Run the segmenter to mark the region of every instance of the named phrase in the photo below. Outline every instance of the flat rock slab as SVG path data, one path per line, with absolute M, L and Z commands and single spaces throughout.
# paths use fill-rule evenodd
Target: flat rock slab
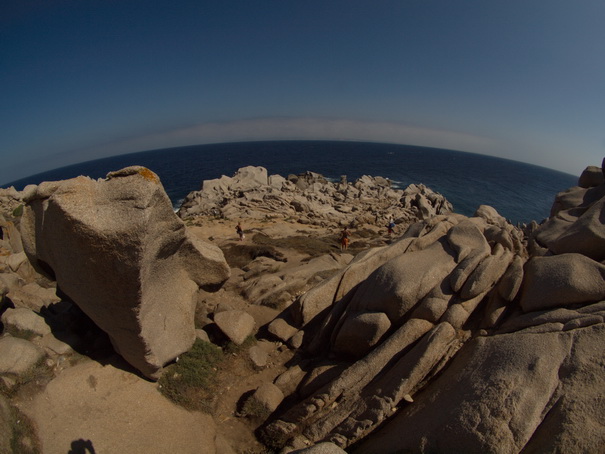
M 156 389 L 157 385 L 111 365 L 103 366 L 93 360 L 68 369 L 48 384 L 46 390 L 31 401 L 22 402 L 19 406 L 33 421 L 37 427 L 43 453 L 49 454 L 65 454 L 79 444 L 89 443 L 97 453 L 126 453 L 133 454 L 166 453 L 201 454 L 217 452 L 215 445 L 216 432 L 213 420 L 209 415 L 197 412 L 189 412 L 167 400 Z

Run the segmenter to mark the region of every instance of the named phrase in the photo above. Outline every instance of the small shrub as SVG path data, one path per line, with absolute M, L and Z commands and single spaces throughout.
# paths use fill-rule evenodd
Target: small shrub
M 13 217 L 20 217 L 22 216 L 24 207 L 23 204 L 21 204 L 15 208 L 12 213 Z
M 256 344 L 257 341 L 254 335 L 249 335 L 242 344 L 238 345 L 230 341 L 225 345 L 224 350 L 226 354 L 238 354 L 242 351 L 247 349 Z
M 257 418 L 261 420 L 266 420 L 270 416 L 271 412 L 261 403 L 252 396 L 247 399 L 242 408 L 242 415 L 251 418 Z
M 212 344 L 198 339 L 189 351 L 183 354 L 177 362 L 167 367 L 159 381 L 159 388 L 161 393 L 174 402 L 190 410 L 209 410 L 209 402 L 216 385 L 216 375 L 218 367 L 223 358 L 223 353 L 219 348 Z

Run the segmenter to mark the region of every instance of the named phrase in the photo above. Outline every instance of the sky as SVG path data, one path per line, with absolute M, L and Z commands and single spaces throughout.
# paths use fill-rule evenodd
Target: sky
M 29 175 L 65 165 L 118 154 L 187 145 L 248 140 L 299 139 L 362 140 L 436 147 L 486 154 L 531 163 L 577 175 L 588 165 L 600 166 L 605 152 L 605 2 L 601 0 L 364 0 L 178 0 L 9 0 L 0 3 L 0 185 Z

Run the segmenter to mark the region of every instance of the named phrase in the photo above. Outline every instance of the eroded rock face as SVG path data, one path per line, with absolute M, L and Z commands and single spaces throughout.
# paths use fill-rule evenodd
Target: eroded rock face
M 468 343 L 456 356 L 445 372 L 423 393 L 379 431 L 371 436 L 354 451 L 359 453 L 374 452 L 388 453 L 401 452 L 494 452 L 507 453 L 528 452 L 598 452 L 605 435 L 600 421 L 605 410 L 598 397 L 603 380 L 602 354 L 593 346 L 602 344 L 605 325 L 599 324 L 585 329 L 536 333 L 526 332 L 480 337 Z
M 533 240 L 541 244 L 531 258 L 523 231 L 507 223 L 492 207 L 480 207 L 473 218 L 456 215 L 438 216 L 414 225 L 396 244 L 358 255 L 342 272 L 300 297 L 289 309 L 292 331 L 304 332 L 303 351 L 309 354 L 297 393 L 287 399 L 294 404 L 280 412 L 260 431 L 270 445 L 289 448 L 331 442 L 351 452 L 561 452 L 570 451 L 597 452 L 605 442 L 605 430 L 600 422 L 605 415 L 600 395 L 605 379 L 601 348 L 605 339 L 605 275 L 600 240 L 605 230 L 602 212 L 605 187 L 574 188 L 556 198 L 552 218 L 535 230 Z M 601 179 L 583 176 L 583 185 L 600 184 Z M 314 387 L 317 377 L 325 377 Z
M 287 443 L 303 438 L 312 443 L 331 441 L 345 448 L 365 437 L 392 415 L 401 404 L 413 400 L 412 396 L 463 344 L 476 324 L 471 317 L 490 292 L 498 293 L 499 283 L 506 274 L 508 282 L 512 272 L 520 273 L 525 254 L 521 232 L 501 219 L 494 210 L 483 209 L 478 212 L 478 216 L 470 219 L 460 215 L 438 216 L 415 227 L 397 243 L 357 258 L 342 272 L 313 292 L 290 307 L 294 319 L 303 324 L 299 327 L 311 326 L 306 349 L 314 356 L 336 357 L 349 361 L 349 366 L 338 377 L 307 397 L 265 428 L 267 438 Z M 520 286 L 508 283 L 508 292 L 517 291 Z
M 58 287 L 109 335 L 115 348 L 124 358 L 148 377 L 155 378 L 162 366 L 190 348 L 195 338 L 193 319 L 194 295 L 200 286 L 206 289 L 215 288 L 228 278 L 230 271 L 220 250 L 189 235 L 184 225 L 174 213 L 157 175 L 143 167 L 131 167 L 109 174 L 105 180 L 96 181 L 83 177 L 57 182 L 46 182 L 29 189 L 25 196 L 26 205 L 21 224 L 21 230 L 25 253 L 38 271 L 56 280 Z

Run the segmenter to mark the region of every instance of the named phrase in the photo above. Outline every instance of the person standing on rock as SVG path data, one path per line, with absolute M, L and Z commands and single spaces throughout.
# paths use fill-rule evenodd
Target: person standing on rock
M 236 231 L 239 237 L 239 240 L 242 241 L 245 237 L 243 229 L 240 222 L 239 221 L 236 227 Z
M 345 250 L 348 249 L 349 242 L 350 232 L 346 226 L 341 232 L 341 236 L 340 240 L 341 246 L 341 250 Z
M 388 234 L 389 236 L 393 234 L 394 232 L 395 224 L 392 218 L 390 218 L 387 226 Z

